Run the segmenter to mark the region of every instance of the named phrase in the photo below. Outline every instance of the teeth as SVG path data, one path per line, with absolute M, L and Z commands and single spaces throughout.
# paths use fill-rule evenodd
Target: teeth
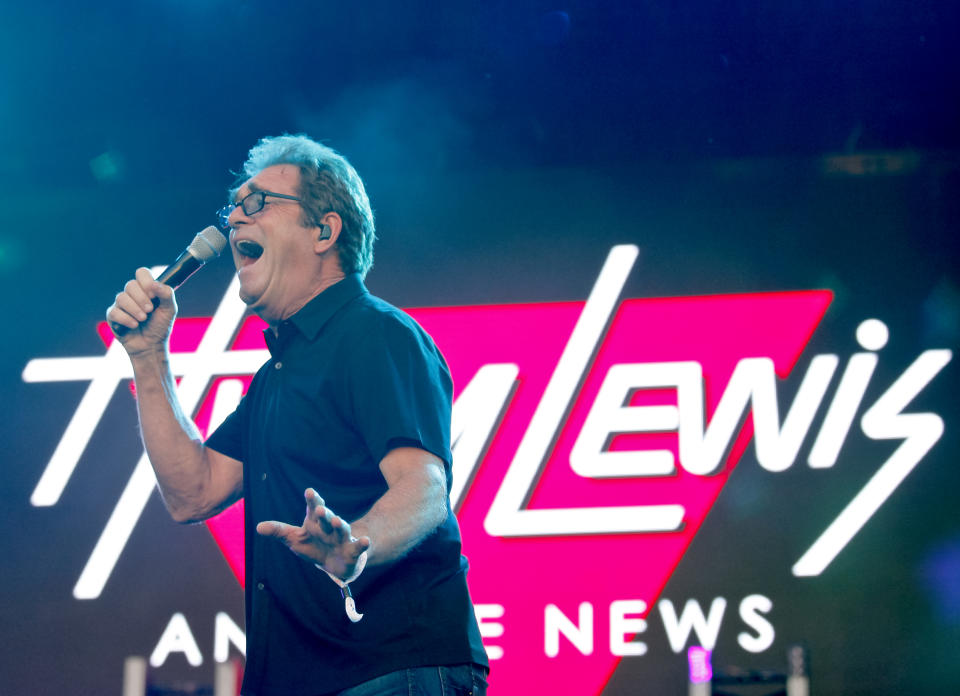
M 242 255 L 254 258 L 259 258 L 263 252 L 263 248 L 258 244 L 249 240 L 241 240 L 235 243 L 238 250 Z

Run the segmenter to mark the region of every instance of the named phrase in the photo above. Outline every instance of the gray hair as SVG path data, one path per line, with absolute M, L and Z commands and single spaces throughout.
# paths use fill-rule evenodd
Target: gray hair
M 302 134 L 262 138 L 249 152 L 240 174 L 240 180 L 231 195 L 247 180 L 268 167 L 281 164 L 291 164 L 299 166 L 301 208 L 303 212 L 303 225 L 320 226 L 322 216 L 329 212 L 336 212 L 342 219 L 342 229 L 337 242 L 340 264 L 345 273 L 357 272 L 364 278 L 373 263 L 373 246 L 376 238 L 373 214 L 363 182 L 353 167 L 342 155 Z

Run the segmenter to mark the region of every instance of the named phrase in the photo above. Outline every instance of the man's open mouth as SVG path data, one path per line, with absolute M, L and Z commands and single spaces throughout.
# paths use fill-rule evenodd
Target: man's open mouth
M 240 240 L 235 243 L 235 245 L 238 251 L 242 256 L 257 259 L 263 254 L 263 247 L 253 241 L 247 240 Z

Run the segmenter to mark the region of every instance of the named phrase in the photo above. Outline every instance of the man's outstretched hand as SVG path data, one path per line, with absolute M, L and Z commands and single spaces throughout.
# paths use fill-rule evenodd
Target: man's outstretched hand
M 313 488 L 305 490 L 306 514 L 302 525 L 298 527 L 278 521 L 264 521 L 257 524 L 257 532 L 264 536 L 274 537 L 285 544 L 295 553 L 303 558 L 320 566 L 329 573 L 341 579 L 351 578 L 357 568 L 358 559 L 370 546 L 370 538 L 365 536 L 358 538 L 352 537 L 350 524 L 327 508 L 323 500 Z

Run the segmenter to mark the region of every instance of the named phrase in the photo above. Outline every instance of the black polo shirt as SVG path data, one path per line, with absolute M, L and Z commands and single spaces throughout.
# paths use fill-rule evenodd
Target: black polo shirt
M 303 491 L 313 486 L 332 510 L 350 522 L 364 515 L 387 488 L 378 463 L 392 448 L 414 445 L 442 458 L 450 485 L 450 446 L 451 380 L 446 363 L 430 337 L 411 317 L 369 293 L 356 273 L 325 290 L 274 332 L 265 332 L 271 359 L 257 372 L 242 403 L 206 441 L 208 447 L 243 462 L 245 509 L 247 661 L 243 689 L 245 696 L 316 696 L 334 692 L 401 668 L 473 662 L 487 665 L 466 583 L 467 560 L 461 555 L 460 531 L 452 512 L 438 529 L 403 558 L 391 564 L 368 567 L 351 587 L 363 619 L 355 624 L 347 618 L 339 589 L 326 574 L 290 552 L 281 542 L 256 535 L 255 524 L 266 519 L 302 524 L 305 507 Z

